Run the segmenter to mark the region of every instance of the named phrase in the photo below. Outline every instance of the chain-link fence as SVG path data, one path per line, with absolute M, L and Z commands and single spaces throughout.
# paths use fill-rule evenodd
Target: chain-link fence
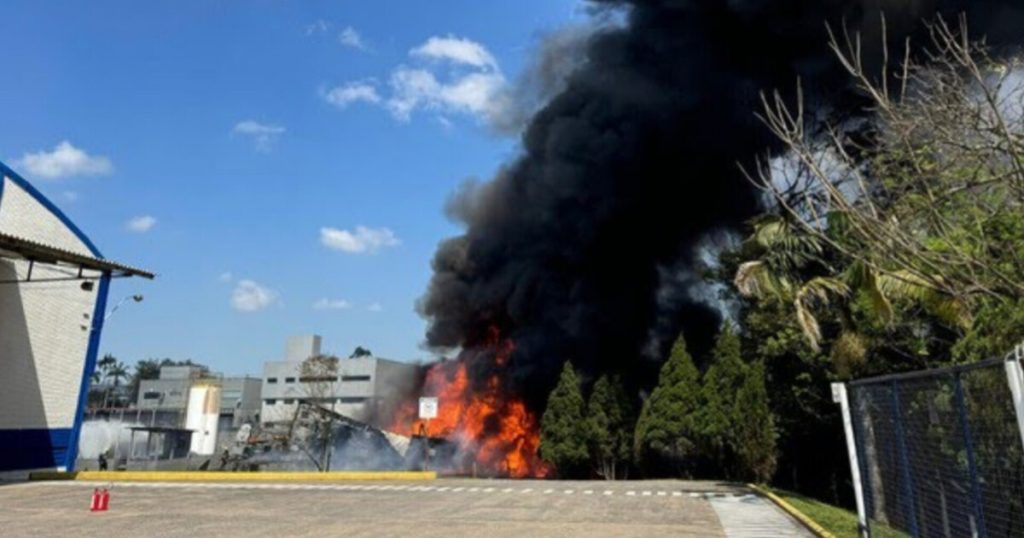
M 838 398 L 844 407 L 848 440 L 852 436 L 851 464 L 854 468 L 863 536 L 964 537 L 1024 537 L 1024 436 L 1021 429 L 1020 386 L 1024 381 L 1016 356 L 962 366 L 868 379 L 847 384 Z

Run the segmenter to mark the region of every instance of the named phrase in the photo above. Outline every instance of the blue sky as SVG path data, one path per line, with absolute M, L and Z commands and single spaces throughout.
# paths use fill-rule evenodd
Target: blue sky
M 157 271 L 157 281 L 118 280 L 112 288 L 111 303 L 136 292 L 147 296 L 143 303 L 126 305 L 109 319 L 101 349 L 131 363 L 146 357 L 193 358 L 226 373 L 260 373 L 262 361 L 280 357 L 288 334 L 322 333 L 328 351 L 346 354 L 357 345 L 369 346 L 377 355 L 412 361 L 430 356 L 419 347 L 425 325 L 413 309 L 430 276 L 429 262 L 438 241 L 460 230 L 442 214 L 445 200 L 467 177 L 487 178 L 516 152 L 517 139 L 499 136 L 487 127 L 501 91 L 527 63 L 540 35 L 583 18 L 576 0 L 521 0 L 514 2 L 383 0 L 373 2 L 225 1 L 138 1 L 46 2 L 4 1 L 5 80 L 0 86 L 0 159 L 34 183 L 75 221 L 109 258 Z

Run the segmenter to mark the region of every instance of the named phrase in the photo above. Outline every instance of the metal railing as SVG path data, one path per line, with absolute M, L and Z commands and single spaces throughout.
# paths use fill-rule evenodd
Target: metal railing
M 969 536 L 996 538 L 1024 535 L 1024 378 L 1019 347 L 1010 356 L 967 365 L 874 378 L 833 385 L 834 401 L 841 404 L 862 536 L 964 537 Z

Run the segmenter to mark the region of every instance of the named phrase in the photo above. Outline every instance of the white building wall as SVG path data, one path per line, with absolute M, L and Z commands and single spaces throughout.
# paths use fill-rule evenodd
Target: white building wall
M 407 396 L 415 382 L 419 366 L 371 357 L 340 359 L 337 381 L 321 386 L 329 389 L 330 402 L 321 402 L 322 406 L 338 413 L 358 420 L 374 423 L 378 417 L 386 416 L 400 398 Z M 301 382 L 301 363 L 292 361 L 265 362 L 263 375 L 261 423 L 292 421 L 299 401 L 316 395 L 318 391 Z
M 101 283 L 97 280 L 84 288 L 81 280 L 13 283 L 28 276 L 29 262 L 9 259 L 0 260 L 0 295 L 0 436 L 8 446 L 12 441 L 16 446 L 0 447 L 0 470 L 22 468 L 25 461 L 36 463 L 47 460 L 41 452 L 51 451 L 58 465 L 63 465 L 75 423 L 89 342 L 96 322 L 93 318 Z M 16 182 L 5 176 L 0 185 L 0 232 L 85 255 L 95 255 L 87 244 L 52 211 Z M 32 280 L 77 276 L 77 271 L 37 263 L 32 269 Z M 86 271 L 83 276 L 99 278 L 101 273 Z
M 50 246 L 68 250 L 82 255 L 93 256 L 88 246 L 52 212 L 38 201 L 17 183 L 4 176 L 0 200 L 0 231 Z

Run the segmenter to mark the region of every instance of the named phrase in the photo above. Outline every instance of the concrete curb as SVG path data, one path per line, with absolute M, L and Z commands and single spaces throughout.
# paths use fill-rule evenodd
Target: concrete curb
M 760 486 L 753 484 L 748 484 L 749 488 L 760 495 L 770 500 L 780 508 L 803 525 L 819 538 L 837 538 L 835 535 L 825 529 L 812 519 L 778 496 Z
M 436 472 L 392 472 L 346 471 L 321 473 L 313 472 L 225 472 L 130 471 L 99 471 L 53 472 L 31 472 L 28 480 L 37 481 L 72 480 L 118 482 L 132 481 L 137 482 L 332 482 L 355 481 L 420 481 L 433 480 L 437 478 Z

